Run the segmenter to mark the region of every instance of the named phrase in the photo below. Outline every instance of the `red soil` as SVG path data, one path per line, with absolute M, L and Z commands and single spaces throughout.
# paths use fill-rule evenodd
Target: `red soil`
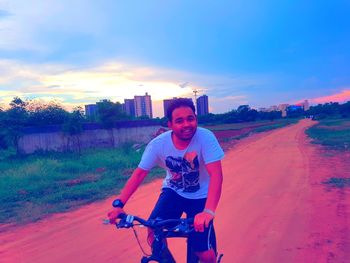
M 258 125 L 253 125 L 245 128 L 234 130 L 221 130 L 213 131 L 214 135 L 215 134 L 219 141 L 223 141 L 223 139 L 235 137 L 241 135 L 247 134 L 252 131 L 256 128 L 265 126 L 265 124 L 256 124 Z
M 224 130 L 214 131 L 214 133 L 220 142 L 221 141 L 224 139 L 234 137 L 241 135 L 246 134 L 253 130 L 254 128 L 252 127 L 248 127 L 250 128 L 245 128 L 237 130 Z
M 299 124 L 257 135 L 244 139 L 228 152 L 223 162 L 224 176 L 223 194 L 217 211 L 216 226 L 219 249 L 224 255 L 223 262 L 335 262 L 350 262 L 349 222 L 350 190 L 332 188 L 321 183 L 331 177 L 350 177 L 349 153 L 346 155 L 323 150 L 318 146 L 310 144 L 309 140 L 304 134 L 305 129 L 314 123 L 309 120 L 303 120 Z M 110 209 L 110 205 L 113 198 L 89 205 L 70 213 L 57 214 L 39 222 L 23 226 L 3 230 L 0 234 L 0 261 L 8 263 L 13 262 L 34 263 L 67 262 L 139 262 L 141 254 L 131 230 L 117 230 L 114 226 L 102 224 L 102 220 Z M 126 211 L 143 216 L 148 215 L 158 195 L 161 182 L 158 180 L 140 188 L 127 205 Z M 184 261 L 184 240 L 171 240 L 170 245 L 179 263 Z M 140 239 L 144 238 L 144 229 L 140 229 Z

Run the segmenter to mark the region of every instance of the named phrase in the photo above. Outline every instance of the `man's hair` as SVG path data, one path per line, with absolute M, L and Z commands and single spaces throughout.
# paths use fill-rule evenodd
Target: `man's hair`
M 172 121 L 172 114 L 175 109 L 182 107 L 187 107 L 191 108 L 194 114 L 195 114 L 195 107 L 193 102 L 192 99 L 186 98 L 176 98 L 178 99 L 173 99 L 169 106 L 167 110 L 167 117 L 169 121 Z

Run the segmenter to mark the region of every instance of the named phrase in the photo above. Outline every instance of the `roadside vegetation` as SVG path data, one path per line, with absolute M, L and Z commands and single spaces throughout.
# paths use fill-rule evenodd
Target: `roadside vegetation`
M 287 121 L 284 119 L 277 119 L 279 120 L 272 121 L 266 120 L 251 122 L 236 123 L 224 124 L 208 125 L 206 125 L 204 126 L 212 131 L 232 130 L 241 130 L 245 128 L 257 127 L 274 125 L 274 124 Z
M 324 182 L 323 183 L 332 187 L 340 188 L 349 187 L 350 187 L 350 178 L 339 178 L 333 177 Z
M 322 119 L 319 119 L 319 123 L 310 128 L 306 131 L 307 135 L 313 139 L 313 143 L 320 144 L 324 146 L 328 150 L 333 150 L 339 153 L 346 151 L 350 151 L 350 118 L 342 118 L 338 115 L 322 115 Z M 322 183 L 326 185 L 332 187 L 341 189 L 346 187 L 350 187 L 350 178 L 345 176 L 349 173 L 346 172 L 339 177 L 331 177 Z
M 320 144 L 332 149 L 339 150 L 343 150 L 350 151 L 350 118 L 327 118 L 319 120 L 319 123 L 310 128 L 306 131 L 307 135 L 311 137 L 314 143 Z
M 284 127 L 288 125 L 297 123 L 300 119 L 295 118 L 291 119 L 293 118 L 289 119 L 280 119 L 273 122 L 267 123 L 266 125 L 259 127 L 258 126 L 255 130 L 254 128 L 254 132 L 263 132 L 280 128 Z
M 69 211 L 82 205 L 104 199 L 109 196 L 117 194 L 125 183 L 140 160 L 144 148 L 135 149 L 132 144 L 127 144 L 122 147 L 114 149 L 96 149 L 84 150 L 79 153 L 72 152 L 62 153 L 39 153 L 28 155 L 16 155 L 16 150 L 12 148 L 3 151 L 0 163 L 0 223 L 8 223 L 21 224 L 38 220 L 52 213 Z M 281 127 L 296 121 L 297 120 L 278 120 L 276 121 L 265 121 L 253 123 L 225 124 L 207 127 L 215 131 L 240 131 L 245 128 L 251 128 L 250 132 L 254 131 L 258 132 Z M 162 170 L 155 168 L 147 178 L 146 182 L 164 176 Z M 240 137 L 229 137 L 226 141 L 242 138 Z
M 136 150 L 131 144 L 115 149 L 94 149 L 60 153 L 45 152 L 28 155 L 22 155 L 18 147 L 19 138 L 24 134 L 25 130 L 34 128 L 38 131 L 48 125 L 58 125 L 65 136 L 78 136 L 83 131 L 84 123 L 93 122 L 99 123 L 106 129 L 110 129 L 119 121 L 135 119 L 125 115 L 122 110 L 121 104 L 105 101 L 98 103 L 97 115 L 86 117 L 80 107 L 70 113 L 64 110 L 62 106 L 55 102 L 45 103 L 34 101 L 24 101 L 19 98 L 14 98 L 7 109 L 0 108 L 0 223 L 12 223 L 16 224 L 35 221 L 40 219 L 51 213 L 69 211 L 79 206 L 103 199 L 118 192 L 140 160 L 143 149 Z M 296 122 L 301 118 L 312 116 L 321 123 L 306 132 L 319 143 L 347 150 L 350 144 L 349 134 L 350 122 L 350 101 L 344 104 L 328 103 L 312 107 L 307 112 L 300 108 L 294 109 L 287 109 L 287 118 L 281 119 L 281 111 L 262 112 L 252 109 L 247 105 L 242 105 L 235 109 L 223 114 L 209 114 L 199 117 L 199 124 L 208 128 L 217 134 L 221 133 L 219 140 L 224 143 L 240 139 L 256 132 L 262 132 L 282 127 Z M 162 172 L 158 168 L 148 176 L 148 180 L 161 176 Z M 158 118 L 155 122 L 165 125 L 167 120 Z M 338 119 L 334 119 L 334 114 Z M 328 119 L 331 115 L 333 119 Z
M 214 132 L 218 138 L 220 142 L 224 143 L 226 142 L 230 142 L 244 138 L 254 133 L 264 132 L 275 129 L 284 127 L 288 125 L 297 123 L 300 119 L 278 119 L 276 120 L 268 121 L 268 120 L 252 122 L 241 123 L 225 124 L 214 125 L 208 126 L 203 126 Z
M 103 199 L 118 192 L 121 187 L 129 177 L 141 158 L 142 149 L 138 151 L 133 148 L 132 145 L 126 145 L 117 149 L 94 149 L 83 151 L 81 155 L 74 153 L 54 153 L 36 154 L 25 156 L 3 159 L 0 163 L 0 223 L 21 223 L 35 221 L 50 213 L 68 211 L 81 205 L 90 203 L 97 200 Z M 149 176 L 147 180 L 151 180 L 155 177 L 160 176 L 160 170 L 155 169 Z

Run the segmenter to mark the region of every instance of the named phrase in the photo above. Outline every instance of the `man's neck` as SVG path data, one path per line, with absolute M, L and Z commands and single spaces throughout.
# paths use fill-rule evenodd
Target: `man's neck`
M 183 150 L 187 148 L 191 141 L 191 139 L 189 140 L 182 140 L 175 136 L 173 132 L 171 135 L 171 136 L 173 143 L 176 149 L 177 148 L 179 150 Z

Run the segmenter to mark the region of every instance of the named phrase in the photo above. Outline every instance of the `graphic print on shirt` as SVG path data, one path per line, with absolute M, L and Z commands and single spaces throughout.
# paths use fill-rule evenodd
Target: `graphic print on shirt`
M 184 157 L 179 157 L 167 156 L 165 163 L 171 174 L 171 178 L 168 181 L 168 185 L 172 188 L 176 190 L 180 190 L 181 189 L 185 192 L 194 192 L 198 191 L 200 187 L 199 180 L 199 164 L 197 152 L 193 151 L 193 152 L 186 153 Z

